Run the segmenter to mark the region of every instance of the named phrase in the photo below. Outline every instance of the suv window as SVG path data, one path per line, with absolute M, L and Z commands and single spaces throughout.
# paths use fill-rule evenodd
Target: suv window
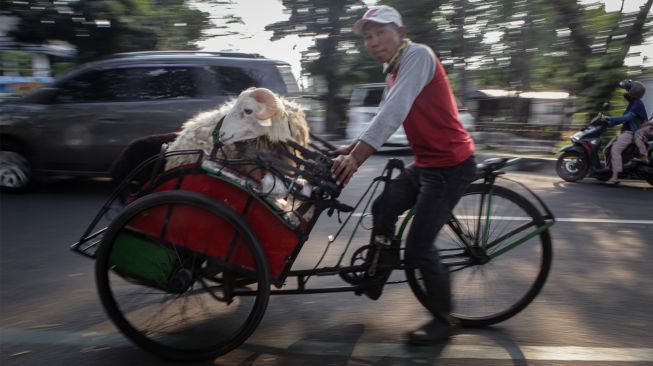
M 179 98 L 188 98 L 197 96 L 195 81 L 193 77 L 192 69 L 180 67 L 159 67 L 155 68 L 145 68 L 123 69 L 114 70 L 118 77 L 122 77 L 122 82 L 117 83 L 115 89 L 116 95 L 121 96 L 116 93 L 123 92 L 121 89 L 124 85 L 130 85 L 131 89 L 123 94 L 125 99 L 138 100 L 149 100 Z M 113 90 L 112 85 L 113 77 L 109 81 L 109 89 Z
M 286 83 L 282 75 L 275 70 L 270 68 L 275 66 L 270 65 L 262 68 L 254 68 L 239 66 L 214 66 L 209 69 L 214 75 L 218 89 L 217 94 L 224 95 L 237 96 L 244 90 L 250 87 L 264 87 L 283 95 L 287 94 L 289 90 L 286 87 Z M 293 78 L 293 82 L 289 85 L 296 85 Z
M 91 72 L 88 72 L 68 80 L 58 85 L 59 93 L 59 102 L 64 103 L 86 102 L 106 100 L 105 93 L 105 86 L 103 82 L 103 78 L 100 72 L 95 71 Z
M 235 95 L 239 95 L 242 90 L 255 86 L 262 85 L 261 81 L 264 77 L 263 73 L 255 69 L 247 68 L 224 66 L 220 66 L 218 67 L 211 67 L 211 71 L 214 73 L 219 90 L 218 94 Z
M 59 101 L 64 103 L 107 101 L 132 101 L 153 100 L 177 98 L 189 98 L 197 95 L 196 87 L 192 69 L 181 67 L 139 67 L 137 68 L 124 68 L 108 70 L 98 70 L 89 72 L 70 79 L 59 85 L 60 95 Z

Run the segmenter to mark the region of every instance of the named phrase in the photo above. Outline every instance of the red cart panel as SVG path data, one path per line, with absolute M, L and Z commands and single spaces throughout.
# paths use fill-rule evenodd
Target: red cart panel
M 245 212 L 245 221 L 259 239 L 267 258 L 272 278 L 278 282 L 288 260 L 293 253 L 299 241 L 296 232 L 267 206 L 244 189 L 234 184 L 201 172 L 182 175 L 181 185 L 179 185 L 179 176 L 172 174 L 154 189 L 154 192 L 178 189 L 196 192 L 226 203 L 238 214 Z M 225 258 L 230 247 L 234 248 L 229 261 L 252 269 L 251 254 L 246 252 L 244 246 L 239 244 L 239 238 L 234 238 L 235 231 L 226 221 L 212 215 L 207 215 L 206 211 L 189 206 L 177 206 L 172 208 L 160 207 L 147 211 L 147 215 L 142 215 L 131 220 L 130 227 L 156 237 L 162 236 L 165 241 L 171 243 L 183 243 L 186 248 L 214 257 Z M 305 221 L 299 226 L 306 226 Z M 192 231 L 187 230 L 192 226 Z

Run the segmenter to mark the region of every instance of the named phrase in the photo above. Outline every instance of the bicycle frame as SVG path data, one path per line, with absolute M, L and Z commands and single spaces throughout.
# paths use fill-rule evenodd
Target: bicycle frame
M 505 172 L 492 170 L 483 173 L 477 180 L 483 179 L 483 184 L 489 185 L 488 193 L 482 198 L 484 202 L 480 205 L 478 215 L 479 222 L 484 222 L 483 226 L 476 228 L 483 233 L 479 242 L 470 242 L 464 235 L 457 218 L 453 215 L 447 224 L 465 247 L 457 249 L 440 249 L 440 257 L 450 269 L 451 273 L 474 265 L 483 264 L 510 251 L 550 228 L 555 222 L 553 214 L 541 199 L 527 187 L 521 183 L 514 181 L 526 190 L 539 204 L 543 212 L 544 223 L 539 225 L 532 221 L 527 222 L 488 243 L 489 230 L 492 223 L 493 189 L 497 178 Z M 363 210 L 359 213 L 351 212 L 337 230 L 336 234 L 330 237 L 327 245 L 333 244 L 353 216 L 358 214 L 358 218 L 351 232 L 337 264 L 333 266 L 309 269 L 288 271 L 288 276 L 297 278 L 297 289 L 272 290 L 270 294 L 302 294 L 355 291 L 361 288 L 360 286 L 347 286 L 311 289 L 305 287 L 309 278 L 314 275 L 321 276 L 357 272 L 367 270 L 367 265 L 353 266 L 342 266 L 341 263 L 364 219 L 369 214 L 369 208 L 380 184 L 388 182 L 392 175 L 392 169 L 386 169 L 385 173 L 373 179 L 354 207 L 358 208 L 364 201 Z M 414 213 L 411 208 L 407 213 L 402 221 L 396 234 L 391 244 L 400 250 L 405 250 L 401 243 Z M 502 248 L 486 256 L 486 252 L 500 243 L 505 239 L 521 233 L 523 234 L 508 244 L 502 243 Z M 515 158 L 506 161 L 502 167 L 510 166 L 519 163 L 521 159 Z M 403 270 L 408 268 L 403 260 L 398 264 L 388 268 Z M 249 291 L 235 292 L 239 295 L 254 294 Z M 393 166 L 397 163 L 388 163 Z M 533 229 L 525 233 L 529 229 Z
M 477 230 L 482 231 L 482 236 L 478 231 L 474 237 L 481 238 L 481 242 L 476 241 L 471 244 L 465 236 L 461 228 L 457 217 L 453 213 L 447 224 L 456 235 L 465 248 L 458 249 L 440 250 L 440 252 L 449 251 L 456 251 L 456 254 L 442 254 L 441 259 L 445 260 L 457 258 L 473 258 L 462 261 L 445 263 L 454 271 L 463 269 L 472 265 L 483 264 L 515 248 L 548 229 L 556 222 L 552 213 L 543 201 L 531 190 L 522 183 L 514 181 L 527 191 L 539 204 L 545 213 L 543 217 L 545 221 L 543 225 L 537 225 L 532 221 L 528 222 L 493 240 L 492 242 L 488 242 L 490 228 L 492 224 L 493 191 L 496 180 L 504 172 L 498 171 L 485 172 L 482 183 L 488 185 L 488 193 L 482 197 L 477 216 L 478 221 L 485 224 L 477 226 Z M 522 232 L 535 225 L 535 229 L 507 244 L 503 244 L 502 248 L 484 257 L 486 252 L 500 243 L 504 240 Z M 414 213 L 411 208 L 403 221 L 394 240 L 400 241 Z M 521 161 L 520 157 L 506 161 L 505 167 L 517 164 Z M 466 250 L 471 255 L 463 255 Z

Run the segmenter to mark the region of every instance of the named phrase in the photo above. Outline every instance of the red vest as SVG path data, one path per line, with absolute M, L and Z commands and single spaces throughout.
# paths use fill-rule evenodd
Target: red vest
M 457 165 L 469 158 L 474 153 L 475 147 L 473 141 L 458 118 L 458 110 L 454 95 L 449 83 L 447 75 L 438 58 L 435 56 L 436 66 L 435 76 L 424 88 L 417 97 L 403 123 L 408 141 L 415 155 L 415 165 L 420 168 L 439 167 L 449 167 Z M 389 78 L 388 87 L 392 89 L 397 75 L 398 70 Z

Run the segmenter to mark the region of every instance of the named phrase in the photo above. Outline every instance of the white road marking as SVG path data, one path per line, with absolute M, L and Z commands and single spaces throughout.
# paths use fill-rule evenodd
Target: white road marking
M 653 220 L 640 220 L 618 219 L 611 219 L 589 218 L 555 218 L 556 222 L 588 223 L 596 223 L 619 224 L 653 225 Z M 520 221 L 527 221 L 532 219 L 529 217 L 523 217 L 501 216 L 489 216 L 493 220 Z M 351 216 L 358 217 L 362 216 L 362 213 L 355 213 Z M 471 216 L 458 216 L 462 219 L 467 219 L 472 218 Z M 405 215 L 400 216 L 404 217 Z
M 240 348 L 247 351 L 269 355 L 280 354 L 336 356 L 345 357 L 382 357 L 405 358 L 431 357 L 441 359 L 525 360 L 622 362 L 653 362 L 653 348 L 641 348 L 558 346 L 538 346 L 518 345 L 503 347 L 496 346 L 451 344 L 437 347 L 412 347 L 396 343 L 362 343 L 326 342 L 286 339 L 261 340 L 244 343 Z M 119 333 L 90 333 L 12 329 L 1 329 L 0 334 L 0 344 L 39 344 L 87 347 L 110 347 L 127 346 L 131 344 Z
M 561 222 L 587 223 L 598 223 L 621 224 L 634 224 L 649 225 L 653 225 L 653 220 L 636 220 L 614 219 L 601 219 L 579 218 L 556 218 L 556 221 Z

